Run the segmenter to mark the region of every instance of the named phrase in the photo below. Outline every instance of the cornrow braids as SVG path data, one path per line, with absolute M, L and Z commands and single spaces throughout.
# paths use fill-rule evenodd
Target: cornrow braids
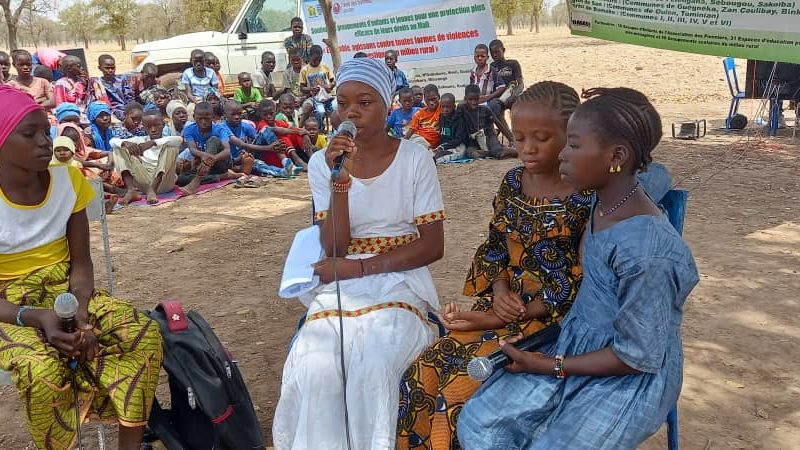
M 580 104 L 580 97 L 575 89 L 563 83 L 552 81 L 544 81 L 535 84 L 527 88 L 515 101 L 512 109 L 518 108 L 527 103 L 540 103 L 560 112 L 561 117 L 566 123 Z
M 604 88 L 600 87 L 582 91 L 582 95 L 587 101 L 578 108 L 579 114 L 590 113 L 598 119 L 602 117 L 602 121 L 597 123 L 597 133 L 606 140 L 621 139 L 628 143 L 633 151 L 636 159 L 634 168 L 644 171 L 652 160 L 651 152 L 658 144 L 662 137 L 662 124 L 660 116 L 647 97 L 640 92 L 629 88 Z

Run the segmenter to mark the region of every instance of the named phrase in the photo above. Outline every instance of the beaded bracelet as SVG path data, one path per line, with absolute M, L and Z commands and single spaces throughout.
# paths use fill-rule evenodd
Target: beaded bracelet
M 20 327 L 25 327 L 25 325 L 22 321 L 22 317 L 21 317 L 23 312 L 34 309 L 33 307 L 29 306 L 21 306 L 20 308 L 19 306 L 16 316 L 16 324 Z
M 563 368 L 564 359 L 564 355 L 556 355 L 555 358 L 555 366 L 554 370 L 556 378 L 562 379 L 566 377 L 566 374 Z
M 352 178 L 348 178 L 350 179 L 345 183 L 339 183 L 332 181 L 331 182 L 331 189 L 333 193 L 347 193 L 352 185 Z

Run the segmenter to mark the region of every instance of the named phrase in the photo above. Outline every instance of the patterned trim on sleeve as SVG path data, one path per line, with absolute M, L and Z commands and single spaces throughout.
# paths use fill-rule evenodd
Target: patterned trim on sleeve
M 417 216 L 414 220 L 415 225 L 423 225 L 445 220 L 446 218 L 444 209 L 426 214 L 419 216 Z

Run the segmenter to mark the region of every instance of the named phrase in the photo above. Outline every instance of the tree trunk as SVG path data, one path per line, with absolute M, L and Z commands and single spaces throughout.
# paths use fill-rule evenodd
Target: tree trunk
M 124 35 L 120 35 L 118 40 L 121 48 L 121 51 L 126 51 L 126 39 Z
M 533 19 L 534 20 L 535 28 L 535 33 L 538 34 L 539 34 L 540 30 L 539 20 L 539 16 L 537 15 L 535 15 Z
M 332 4 L 330 0 L 320 0 L 320 4 L 322 9 L 328 37 L 326 44 L 329 48 L 331 52 L 334 73 L 336 72 L 341 64 L 341 55 L 339 49 L 337 34 L 336 23 L 333 17 L 332 10 Z
M 84 36 L 83 38 L 84 46 L 85 49 L 89 49 L 89 41 L 88 36 Z
M 510 12 L 509 11 L 506 15 L 507 35 L 513 35 L 513 20 Z
M 8 38 L 8 49 L 15 49 L 19 48 L 17 36 L 17 24 L 10 21 L 11 19 L 6 15 L 6 22 Z

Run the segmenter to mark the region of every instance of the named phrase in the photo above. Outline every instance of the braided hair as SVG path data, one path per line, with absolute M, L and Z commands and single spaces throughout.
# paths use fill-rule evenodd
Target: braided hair
M 595 88 L 583 91 L 582 96 L 588 100 L 579 107 L 576 114 L 591 114 L 595 122 L 597 134 L 605 141 L 622 140 L 627 143 L 634 154 L 635 159 L 634 169 L 645 171 L 652 159 L 651 152 L 655 148 L 662 138 L 662 124 L 660 116 L 647 97 L 640 92 L 629 88 Z
M 549 81 L 544 81 L 535 84 L 529 87 L 521 94 L 516 99 L 511 111 L 529 103 L 540 103 L 560 112 L 561 117 L 566 124 L 570 117 L 580 104 L 580 97 L 574 89 L 567 85 L 559 82 Z

